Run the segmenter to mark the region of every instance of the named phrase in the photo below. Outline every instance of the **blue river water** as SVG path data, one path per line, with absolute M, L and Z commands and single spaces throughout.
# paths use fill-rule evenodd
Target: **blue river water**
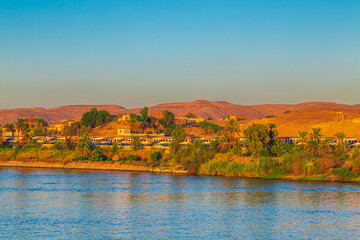
M 360 239 L 360 185 L 351 183 L 314 182 L 250 179 L 238 179 L 214 177 L 180 176 L 143 173 L 34 169 L 16 168 L 0 168 L 0 239 L 7 239 Z

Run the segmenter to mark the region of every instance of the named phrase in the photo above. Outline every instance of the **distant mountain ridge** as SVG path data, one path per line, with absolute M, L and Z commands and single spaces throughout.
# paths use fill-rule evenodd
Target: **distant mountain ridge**
M 184 117 L 189 111 L 200 118 L 206 118 L 218 119 L 223 118 L 228 115 L 242 115 L 249 120 L 262 118 L 268 115 L 278 115 L 287 111 L 296 111 L 310 109 L 360 109 L 360 104 L 352 105 L 340 104 L 328 102 L 308 102 L 297 104 L 274 104 L 252 105 L 240 105 L 234 104 L 224 101 L 217 101 L 198 100 L 190 102 L 180 102 L 160 104 L 149 107 L 149 114 L 166 110 L 173 112 L 178 117 Z M 83 113 L 88 111 L 95 106 L 99 110 L 106 110 L 114 115 L 123 113 L 124 114 L 134 113 L 139 114 L 140 108 L 127 109 L 117 105 L 69 105 L 55 108 L 40 108 L 36 107 L 32 108 L 6 109 L 0 110 L 0 124 L 11 123 L 22 117 L 34 117 L 43 118 L 48 121 L 53 122 L 59 121 L 65 119 L 80 119 Z

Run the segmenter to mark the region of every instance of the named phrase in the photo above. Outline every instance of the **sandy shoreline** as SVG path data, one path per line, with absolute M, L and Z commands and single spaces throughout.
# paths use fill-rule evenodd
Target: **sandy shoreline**
M 57 162 L 52 162 L 34 161 L 30 162 L 18 160 L 0 160 L 0 167 L 13 167 L 36 168 L 63 169 L 82 170 L 95 170 L 118 171 L 125 171 L 142 172 L 165 173 L 171 174 L 182 175 L 188 174 L 188 172 L 184 170 L 174 169 L 169 169 L 157 167 L 135 166 L 137 165 L 124 164 L 116 162 L 115 163 L 111 162 L 97 162 L 85 161 Z
M 31 168 L 57 169 L 80 170 L 100 170 L 107 171 L 140 172 L 162 173 L 166 174 L 181 175 L 190 175 L 187 170 L 171 168 L 173 169 L 158 167 L 149 167 L 145 166 L 137 165 L 126 164 L 118 162 L 104 162 L 82 161 L 77 161 L 61 162 L 57 161 L 49 162 L 42 161 L 35 159 L 26 160 L 19 159 L 15 159 L 9 160 L 0 158 L 0 167 Z M 342 179 L 335 177 L 326 178 L 322 179 L 316 178 L 318 176 L 299 176 L 289 175 L 276 178 L 254 177 L 241 177 L 244 178 L 271 179 L 285 180 L 296 181 L 314 181 L 337 182 L 360 182 L 353 179 Z M 217 177 L 229 177 L 220 175 Z M 202 176 L 211 176 L 209 175 L 199 175 Z

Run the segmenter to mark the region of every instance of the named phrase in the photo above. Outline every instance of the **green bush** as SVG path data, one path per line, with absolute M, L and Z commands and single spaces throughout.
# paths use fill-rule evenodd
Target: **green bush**
M 60 142 L 55 142 L 54 146 L 53 147 L 58 150 L 62 150 L 66 149 L 66 145 L 64 143 Z
M 344 178 L 355 178 L 359 177 L 359 174 L 351 171 L 352 170 L 348 167 L 343 167 L 339 168 L 336 168 L 331 171 L 331 173 L 339 177 Z
M 279 162 L 276 161 L 269 157 L 263 157 L 259 159 L 258 164 L 259 172 L 262 174 L 267 174 L 271 171 L 274 172 L 274 171 L 278 172 L 279 170 Z
M 86 155 L 82 155 L 77 158 L 74 160 L 87 160 L 88 159 Z
M 94 161 L 105 161 L 107 159 L 105 155 L 103 155 L 103 154 L 99 148 L 96 148 L 96 149 L 92 151 L 90 156 L 89 159 L 89 160 Z
M 126 160 L 131 161 L 140 161 L 141 159 L 141 157 L 133 155 L 134 154 L 129 154 L 126 158 Z
M 260 150 L 259 155 L 261 157 L 269 157 L 270 155 L 269 151 L 265 149 L 261 149 L 263 150 Z
M 155 151 L 157 152 L 152 152 L 150 156 L 150 158 L 154 165 L 156 165 L 160 164 L 160 161 L 162 157 L 162 153 L 159 151 Z

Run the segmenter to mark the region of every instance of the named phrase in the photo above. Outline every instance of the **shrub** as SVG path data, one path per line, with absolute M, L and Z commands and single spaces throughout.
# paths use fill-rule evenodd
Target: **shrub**
M 85 155 L 80 155 L 82 156 L 78 156 L 75 160 L 87 160 L 87 156 Z
M 162 153 L 159 151 L 155 151 L 157 152 L 152 152 L 150 156 L 150 158 L 154 165 L 156 165 L 160 164 L 160 161 L 162 157 Z
M 258 164 L 259 172 L 263 174 L 266 174 L 270 172 L 271 170 L 272 172 L 277 171 L 278 173 L 279 169 L 279 163 L 271 158 L 269 157 L 262 157 L 261 159 L 260 157 Z
M 335 159 L 327 158 L 318 158 L 316 162 L 316 166 L 319 168 L 323 168 L 324 170 L 328 170 L 328 169 L 336 167 L 338 164 L 336 160 Z
M 331 173 L 341 178 L 355 178 L 359 177 L 359 174 L 351 171 L 352 170 L 348 167 L 340 167 L 342 168 L 337 168 L 332 170 Z
M 311 153 L 304 151 L 300 151 L 298 152 L 288 153 L 283 156 L 280 162 L 281 168 L 281 172 L 284 174 L 293 173 L 297 175 L 303 174 L 305 169 L 303 165 L 305 161 L 310 161 L 313 157 Z
M 54 148 L 58 150 L 62 150 L 66 148 L 66 145 L 63 143 L 59 142 L 55 142 L 54 147 Z
M 203 129 L 204 129 L 205 132 L 208 132 L 217 133 L 224 129 L 224 128 L 216 124 L 205 121 L 202 121 L 198 123 L 198 126 Z
M 90 155 L 89 160 L 94 161 L 104 161 L 106 160 L 106 156 L 103 154 L 99 148 L 96 148 L 96 149 L 92 151 Z
M 129 154 L 126 158 L 126 160 L 131 161 L 139 161 L 142 159 L 138 156 L 136 156 L 132 154 Z
M 263 150 L 260 150 L 259 155 L 261 157 L 269 157 L 270 155 L 269 151 L 265 149 L 261 149 Z

